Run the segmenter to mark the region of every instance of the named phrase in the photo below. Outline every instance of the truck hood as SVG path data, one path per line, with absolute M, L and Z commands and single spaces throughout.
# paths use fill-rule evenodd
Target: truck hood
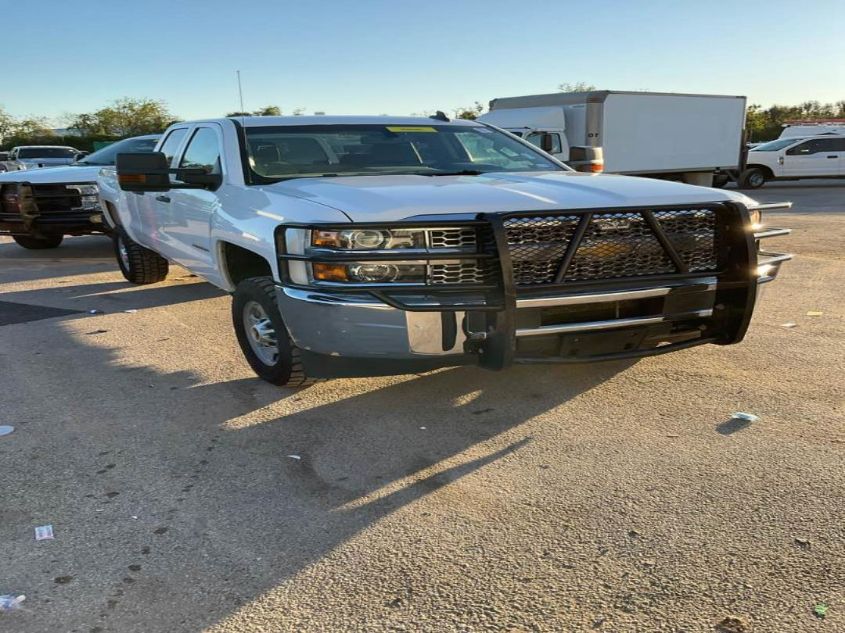
M 507 172 L 486 174 L 481 176 L 458 176 L 436 177 L 409 175 L 307 178 L 290 180 L 267 186 L 267 191 L 309 200 L 342 211 L 353 221 L 392 221 L 418 216 L 450 214 L 505 213 L 520 211 L 538 211 L 667 205 L 691 205 L 734 200 L 747 203 L 752 201 L 742 194 L 666 181 L 634 177 L 557 171 L 524 173 Z
M 47 183 L 87 183 L 96 182 L 98 173 L 102 166 L 68 166 L 5 172 L 0 175 L 0 184 L 7 182 L 25 182 L 42 184 Z

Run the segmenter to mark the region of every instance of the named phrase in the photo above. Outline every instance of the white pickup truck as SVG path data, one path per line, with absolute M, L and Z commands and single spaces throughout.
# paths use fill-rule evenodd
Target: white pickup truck
M 103 169 L 97 183 L 108 221 L 115 229 L 115 249 L 120 268 L 131 283 L 150 283 L 164 280 L 171 260 L 233 294 L 232 314 L 236 334 L 248 362 L 259 376 L 275 384 L 301 385 L 312 378 L 405 373 L 468 363 L 499 370 L 515 363 L 578 362 L 651 355 L 708 343 L 739 343 L 747 330 L 760 284 L 774 279 L 787 256 L 759 251 L 759 240 L 789 231 L 761 228 L 760 215 L 765 207 L 738 193 L 632 177 L 577 173 L 525 141 L 478 122 L 450 121 L 440 113 L 430 118 L 348 117 L 279 117 L 233 118 L 178 123 L 168 128 L 154 153 L 118 155 L 116 170 Z
M 808 137 L 785 137 L 755 146 L 748 153 L 746 168 L 740 178 L 740 186 L 755 189 L 772 180 L 793 180 L 809 178 L 845 178 L 845 135 L 835 134 L 822 134 Z

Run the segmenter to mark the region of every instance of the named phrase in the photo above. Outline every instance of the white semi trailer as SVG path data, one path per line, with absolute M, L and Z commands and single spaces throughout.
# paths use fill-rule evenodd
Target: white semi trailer
M 714 174 L 737 174 L 741 171 L 745 156 L 744 141 L 746 97 L 735 96 L 611 91 L 604 90 L 578 93 L 557 93 L 492 99 L 489 112 L 478 119 L 505 129 L 524 138 L 564 161 L 570 160 L 570 148 L 580 146 L 603 148 L 604 172 L 671 178 L 698 185 L 711 186 Z

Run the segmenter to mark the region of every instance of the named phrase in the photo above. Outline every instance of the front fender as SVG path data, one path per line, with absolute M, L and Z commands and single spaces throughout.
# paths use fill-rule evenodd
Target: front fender
M 270 193 L 260 187 L 246 188 L 232 186 L 219 190 L 220 206 L 212 219 L 211 232 L 212 250 L 217 270 L 225 270 L 223 243 L 233 244 L 257 254 L 268 262 L 275 282 L 280 280 L 275 241 L 275 231 L 278 225 L 288 223 L 348 223 L 349 218 L 336 209 L 301 198 Z M 235 289 L 227 278 L 228 291 Z

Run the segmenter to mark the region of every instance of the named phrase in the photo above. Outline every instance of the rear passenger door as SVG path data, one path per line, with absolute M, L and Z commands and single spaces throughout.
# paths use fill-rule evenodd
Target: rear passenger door
M 166 228 L 169 240 L 177 251 L 175 260 L 199 275 L 210 280 L 217 279 L 211 250 L 210 237 L 212 219 L 218 208 L 219 202 L 217 192 L 205 189 L 172 189 L 168 194 L 172 211 L 173 222 Z M 211 174 L 224 174 L 221 157 L 222 149 L 222 131 L 217 124 L 210 123 L 197 126 L 190 131 L 188 141 L 176 166 L 180 168 L 204 169 Z

